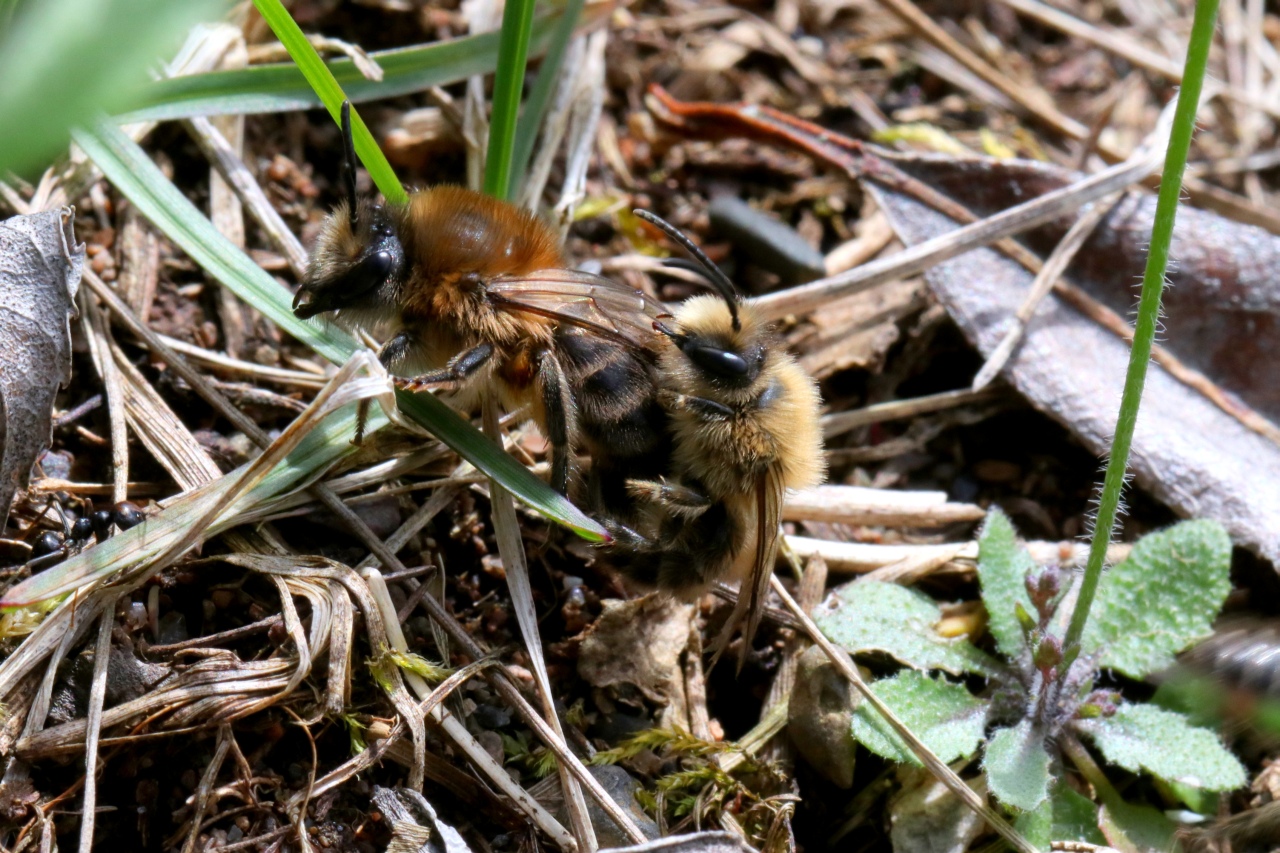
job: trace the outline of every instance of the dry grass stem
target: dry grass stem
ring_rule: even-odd
[[[874,424],[909,418],[960,407],[990,402],[1000,397],[1002,393],[994,389],[973,390],[961,389],[921,397],[880,403],[823,416],[822,423],[824,437],[829,440],[856,429]]]
[[[821,647],[831,661],[841,673],[862,695],[903,740],[926,768],[969,808],[984,819],[991,828],[1021,853],[1039,853],[1030,843],[961,779],[948,765],[938,759],[872,691],[860,675],[850,656],[825,637],[809,616],[796,602],[775,575],[771,579],[772,588],[782,600],[788,611],[797,619],[812,642]]]
[[[1024,335],[1027,324],[1036,308],[1049,293],[1101,221],[1106,218],[1121,196],[1117,194],[1100,200],[1086,208],[1059,242],[1036,275],[1029,293],[1011,321],[1012,325],[975,377],[972,387],[975,392],[981,390],[994,380],[1011,356]]]
[[[901,491],[838,485],[825,485],[788,494],[783,511],[783,521],[817,521],[858,525],[897,527],[933,527],[962,522],[979,521],[985,517],[985,511],[977,505],[947,502],[945,492]]]

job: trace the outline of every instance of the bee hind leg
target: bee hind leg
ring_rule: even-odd
[[[571,438],[575,432],[575,408],[573,399],[561,365],[550,351],[543,351],[538,363],[538,384],[543,402],[545,436],[551,447],[551,486],[562,495],[567,494],[572,453]]]
[[[670,482],[661,478],[657,480],[631,479],[626,480],[627,493],[636,500],[650,502],[663,506],[676,515],[687,518],[696,518],[712,505],[712,501],[698,490],[683,484]]]

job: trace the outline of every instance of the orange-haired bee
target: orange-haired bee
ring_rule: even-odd
[[[438,388],[455,392],[454,404],[470,410],[485,388],[493,388],[511,412],[526,406],[552,447],[552,485],[563,494],[567,489],[573,445],[579,439],[594,455],[626,459],[646,455],[665,435],[664,413],[657,400],[653,376],[652,323],[663,308],[640,291],[591,274],[567,269],[554,232],[538,217],[505,202],[460,187],[440,186],[412,193],[404,205],[357,199],[349,104],[343,104],[342,121],[346,166],[346,200],[326,219],[293,310],[302,319],[324,314],[339,325],[385,339],[378,356],[404,389],[419,390]]]
[[[659,227],[691,254],[718,294],[695,296],[654,324],[662,339],[658,363],[660,397],[669,416],[673,448],[666,479],[629,479],[626,488],[642,509],[615,526],[617,567],[630,577],[685,598],[696,596],[717,579],[741,579],[743,583],[736,608],[716,645],[722,649],[737,624],[744,622],[748,641],[758,625],[778,547],[781,511],[786,489],[811,487],[823,480],[825,465],[819,419],[820,400],[816,384],[799,366],[748,303],[741,302],[730,280],[686,237],[669,224],[645,211],[636,214]]]

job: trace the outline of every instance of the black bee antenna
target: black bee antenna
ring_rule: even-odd
[[[357,162],[354,147],[351,118],[351,105],[349,100],[344,100],[341,106],[341,127],[344,145],[344,154],[346,169],[345,177],[348,208],[351,221],[351,229],[355,230],[357,226],[357,187],[356,176]]]
[[[692,257],[696,264],[683,259],[669,259],[663,263],[671,267],[697,272],[708,280],[727,303],[731,314],[732,327],[735,332],[741,329],[738,308],[738,294],[733,284],[721,269],[709,259],[703,251],[685,234],[668,222],[647,211],[636,209],[635,215],[658,228],[668,237],[684,248]]]

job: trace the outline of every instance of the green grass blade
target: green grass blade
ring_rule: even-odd
[[[535,144],[562,69],[566,48],[583,10],[586,0],[568,0],[564,13],[556,25],[537,77],[530,91],[516,126],[510,185],[514,190],[522,186]]]
[[[41,0],[20,3],[10,0],[0,3],[0,137],[0,173],[43,168],[67,146],[69,128],[101,111],[123,105],[148,84],[147,66],[160,54],[178,47],[185,30],[206,15],[216,14],[217,5],[207,0]]]
[[[497,198],[509,199],[511,188],[512,158],[518,117],[525,76],[535,0],[506,0],[501,31],[501,40],[494,85],[488,149],[485,165],[484,192]]]
[[[1160,312],[1161,301],[1178,203],[1218,11],[1218,0],[1197,0],[1184,68],[1183,84],[1179,93],[1161,181],[1134,331],[1132,347],[1116,426],[1095,522],[1088,561],[1064,644],[1069,649],[1079,644],[1104,568],[1105,555],[1111,539],[1124,485],[1127,465]]]
[[[337,328],[299,320],[291,312],[291,294],[220,233],[163,175],[144,151],[106,119],[99,121],[91,131],[74,130],[74,139],[102,170],[105,176],[155,225],[207,272],[286,331],[334,363],[343,363],[357,347],[353,339]],[[471,464],[491,476],[533,509],[588,539],[598,542],[607,536],[598,525],[440,401],[429,395],[417,395],[401,400],[404,410]]]
[[[341,104],[348,98],[332,73],[279,0],[254,0],[255,7],[287,50],[308,83],[319,97],[335,122],[340,122]],[[395,204],[407,204],[408,196],[383,153],[357,111],[353,109],[351,113],[352,133],[356,152],[375,184],[387,200]]]
[[[129,111],[117,116],[121,123],[171,120],[201,116],[268,113],[317,108],[324,105],[294,63],[279,63],[171,78],[150,83],[119,108]],[[497,66],[500,35],[493,31],[422,45],[371,53],[384,71],[383,81],[371,81],[362,76],[349,58],[336,58],[324,63],[354,104],[419,92],[435,85],[449,85],[475,75],[492,73]],[[563,13],[557,12],[540,15],[534,22],[530,45],[531,55],[540,55],[547,47]]]

